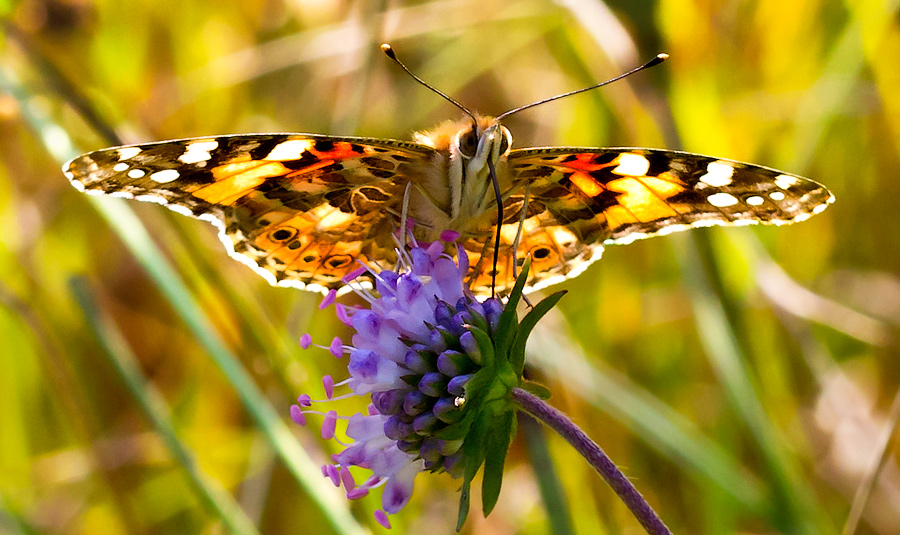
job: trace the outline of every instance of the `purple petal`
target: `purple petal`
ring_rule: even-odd
[[[410,463],[401,469],[388,479],[382,495],[382,505],[385,512],[392,514],[399,512],[408,502],[413,493],[415,476],[420,472],[420,463]]]

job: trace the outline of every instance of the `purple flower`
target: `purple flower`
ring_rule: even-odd
[[[357,499],[382,486],[382,509],[375,512],[376,521],[390,528],[389,515],[399,512],[412,497],[415,477],[422,471],[450,473],[454,477],[462,477],[465,467],[463,447],[465,432],[472,420],[462,423],[468,407],[466,386],[484,365],[484,352],[493,353],[489,341],[495,334],[502,305],[496,298],[478,302],[462,281],[469,267],[463,248],[459,248],[460,264],[444,253],[444,244],[439,242],[400,253],[397,271],[358,270],[354,277],[367,271],[374,280],[377,295],[358,287],[353,288],[371,307],[355,309],[338,306],[338,317],[356,331],[349,346],[336,337],[326,349],[337,357],[349,353],[348,378],[336,385],[327,377],[324,383],[329,400],[335,387],[346,387],[351,392],[345,396],[371,396],[367,413],[345,417],[309,410],[311,399],[304,394],[291,409],[292,420],[304,426],[307,413],[323,414],[322,437],[333,438],[336,424],[344,421],[351,442],[331,459],[335,462],[323,467],[323,474],[344,489],[348,498]],[[348,468],[354,466],[367,469],[373,474],[363,482],[355,481]],[[309,335],[300,338],[303,348],[312,345]],[[326,306],[334,300],[331,294],[326,299]]]

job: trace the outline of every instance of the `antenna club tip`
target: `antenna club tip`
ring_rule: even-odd
[[[391,45],[387,43],[383,43],[380,47],[383,53],[385,53],[388,57],[392,59],[396,59],[396,57],[393,49]]]
[[[659,53],[656,57],[661,61],[667,60],[669,58],[669,54],[665,53]]]

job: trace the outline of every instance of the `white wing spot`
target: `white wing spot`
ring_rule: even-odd
[[[619,164],[612,171],[612,173],[629,176],[645,176],[649,169],[650,163],[648,159],[641,155],[633,153],[621,153],[613,162]]]
[[[131,169],[127,174],[127,176],[133,179],[137,179],[141,178],[146,175],[146,171],[139,169]]]
[[[815,206],[812,210],[813,214],[818,214],[822,212],[827,208],[827,204],[822,204]]]
[[[783,192],[779,191],[775,191],[770,193],[769,192],[769,196],[772,200],[779,201],[784,200],[786,196]]]
[[[65,171],[64,174],[68,180],[74,180],[75,174],[70,171]]]
[[[193,216],[193,212],[189,208],[179,205],[174,204],[170,204],[166,206],[171,210],[177,213],[188,216]]]
[[[143,150],[138,147],[124,147],[116,149],[119,157],[119,161],[127,160],[132,158],[138,154]]]
[[[777,187],[784,190],[788,189],[793,186],[799,183],[799,180],[795,177],[786,174],[782,174],[777,176],[774,181]]]
[[[214,140],[209,141],[197,141],[187,144],[185,152],[177,159],[181,162],[187,164],[193,164],[202,162],[211,159],[211,155],[210,152],[218,147],[218,142]]]
[[[763,204],[764,203],[764,199],[763,197],[754,195],[755,196],[748,197],[745,201],[748,205],[753,206],[759,206]]]
[[[723,187],[732,183],[732,177],[735,169],[729,164],[716,161],[718,162],[710,162],[707,167],[707,173],[700,177],[699,181],[714,187]]]
[[[167,169],[165,170],[158,171],[150,175],[150,179],[158,183],[165,183],[173,181],[177,179],[181,175],[178,171],[174,169]]]
[[[312,146],[312,141],[308,140],[292,139],[281,143],[275,146],[271,151],[263,160],[282,161],[296,159],[300,158],[303,152],[309,150]]]
[[[128,169],[129,168],[129,164],[122,162],[120,162],[113,166],[113,170],[117,172],[122,172]]]
[[[662,236],[689,229],[690,227],[689,225],[679,224],[674,224],[662,228],[654,234],[657,235]]]
[[[143,202],[148,202],[163,205],[167,205],[168,201],[166,198],[151,194],[145,194],[143,195],[135,196],[134,199],[135,200]]]
[[[738,199],[732,195],[727,193],[720,192],[711,195],[707,198],[708,202],[714,206],[719,207],[726,207],[735,205],[738,203]]]

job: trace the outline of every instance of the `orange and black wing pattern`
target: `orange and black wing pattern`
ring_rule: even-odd
[[[321,291],[341,287],[341,278],[358,267],[358,260],[392,263],[395,256],[391,234],[398,226],[405,187],[410,177],[423,174],[421,167],[430,164],[434,149],[408,142],[363,138],[343,138],[305,134],[266,134],[198,138],[113,148],[85,154],[67,163],[62,170],[75,187],[88,193],[106,194],[162,204],[177,212],[203,219],[220,227],[220,237],[232,256],[253,268],[273,284]]]
[[[506,196],[506,215],[502,230],[504,250],[509,251],[520,226],[516,260],[519,264],[528,253],[533,257],[533,273],[528,285],[539,288],[573,276],[600,257],[604,245],[629,243],[635,240],[698,227],[722,225],[785,224],[802,221],[825,209],[834,198],[824,186],[811,180],[765,167],[683,152],[637,148],[530,148],[512,151],[507,157],[507,169],[512,185]],[[507,253],[498,267],[500,280],[512,278],[512,255]],[[479,276],[480,284],[489,284],[489,272]],[[528,206],[523,218],[522,206]]]

